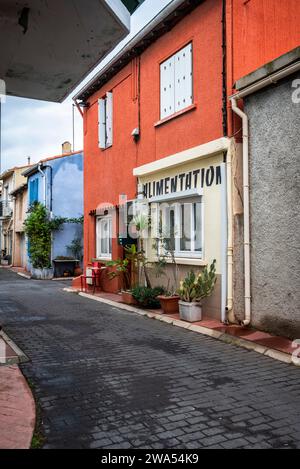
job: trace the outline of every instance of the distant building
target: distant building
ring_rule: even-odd
[[[24,222],[26,218],[27,206],[27,183],[25,183],[19,186],[10,193],[13,199],[13,216],[12,227],[13,231],[12,250],[12,265],[15,267],[26,268],[26,257],[27,253],[26,238],[24,230]]]
[[[1,263],[11,265],[13,262],[13,251],[14,229],[14,204],[12,192],[22,186],[26,183],[26,179],[22,174],[27,166],[16,167],[6,170],[0,177],[2,184],[2,192],[0,202],[0,235],[1,257]]]
[[[78,218],[83,215],[83,151],[64,153],[64,154],[43,159],[22,174],[28,178],[28,207],[35,202],[40,202],[46,207],[51,217]],[[82,230],[82,225],[79,223],[65,223],[59,231],[53,233],[51,259],[52,260],[59,256],[72,256],[68,247],[74,239],[82,239],[83,235]],[[30,271],[31,266],[29,257],[27,253],[27,267]]]

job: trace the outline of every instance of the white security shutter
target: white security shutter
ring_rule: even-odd
[[[171,115],[175,112],[174,109],[174,100],[175,96],[174,91],[174,55],[160,65],[160,118],[163,119]]]
[[[159,221],[159,204],[157,203],[151,203],[150,205],[150,209],[151,229],[151,238],[154,239],[160,238],[159,237],[160,235],[159,230],[160,232]]]
[[[193,84],[192,67],[192,44],[190,43],[185,47],[175,54],[175,65],[174,63],[175,71],[175,113],[191,105],[193,101],[193,89],[192,82]]]
[[[98,102],[98,141],[99,147],[103,149],[106,148],[106,100],[104,99],[99,99]]]
[[[113,96],[112,92],[107,92],[106,95],[106,147],[111,146],[113,142]]]

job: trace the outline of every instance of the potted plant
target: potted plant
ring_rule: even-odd
[[[158,272],[157,276],[162,274],[166,275],[164,270],[167,264],[167,259],[172,260],[170,265],[172,273],[173,282],[170,288],[170,278],[168,278],[168,285],[163,294],[158,296],[162,309],[165,314],[175,314],[179,312],[179,300],[180,298],[176,291],[178,283],[178,267],[176,262],[175,253],[175,242],[174,237],[166,236],[163,232],[162,228],[160,226],[159,232],[159,236],[155,240],[153,244],[153,248],[155,248],[158,253],[158,260],[156,263],[156,271]]]
[[[130,262],[131,262],[129,258],[125,257],[124,259],[119,258],[115,260],[109,261],[105,264],[109,267],[113,267],[113,270],[109,271],[107,275],[111,279],[120,278],[121,284],[121,289],[122,301],[127,304],[137,304],[136,300],[133,298],[131,290],[131,281]]]
[[[215,269],[216,260],[213,261],[209,268],[206,266],[200,274],[196,275],[192,270],[188,273],[184,280],[180,282],[180,287],[178,291],[180,297],[179,306],[180,319],[190,322],[200,321],[202,318],[202,308],[201,301],[202,299],[211,295],[213,291],[216,281],[216,267]]]
[[[156,309],[160,307],[160,303],[158,299],[158,295],[162,294],[164,290],[162,287],[155,287],[153,288],[145,286],[137,286],[132,289],[132,294],[135,299],[139,305],[140,306],[144,308]]]
[[[82,243],[80,238],[74,238],[71,243],[70,245],[66,246],[69,251],[71,252],[74,257],[74,259],[78,261],[74,269],[74,276],[78,276],[82,275],[83,272],[81,266],[80,268],[80,263],[82,260]]]

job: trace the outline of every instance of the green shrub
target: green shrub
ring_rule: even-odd
[[[197,275],[192,271],[188,272],[184,280],[180,282],[180,286],[178,290],[179,295],[181,300],[187,302],[199,302],[203,299],[211,295],[213,291],[216,281],[216,260],[213,260],[210,266],[205,266],[202,272]]]
[[[142,286],[137,286],[132,289],[132,294],[133,296],[139,304],[141,306],[145,308],[158,308],[160,307],[160,303],[158,299],[157,300],[157,296],[164,293],[164,288],[160,287],[148,288],[150,287]]]

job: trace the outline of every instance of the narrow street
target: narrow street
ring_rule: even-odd
[[[0,269],[0,321],[5,331],[28,356],[31,360],[20,367],[33,387],[36,398],[41,408],[42,422],[41,430],[45,437],[44,448],[273,448],[300,448],[300,388],[299,369],[246,350],[225,344],[212,339],[62,291],[67,282],[42,281],[27,280],[5,269]]]

